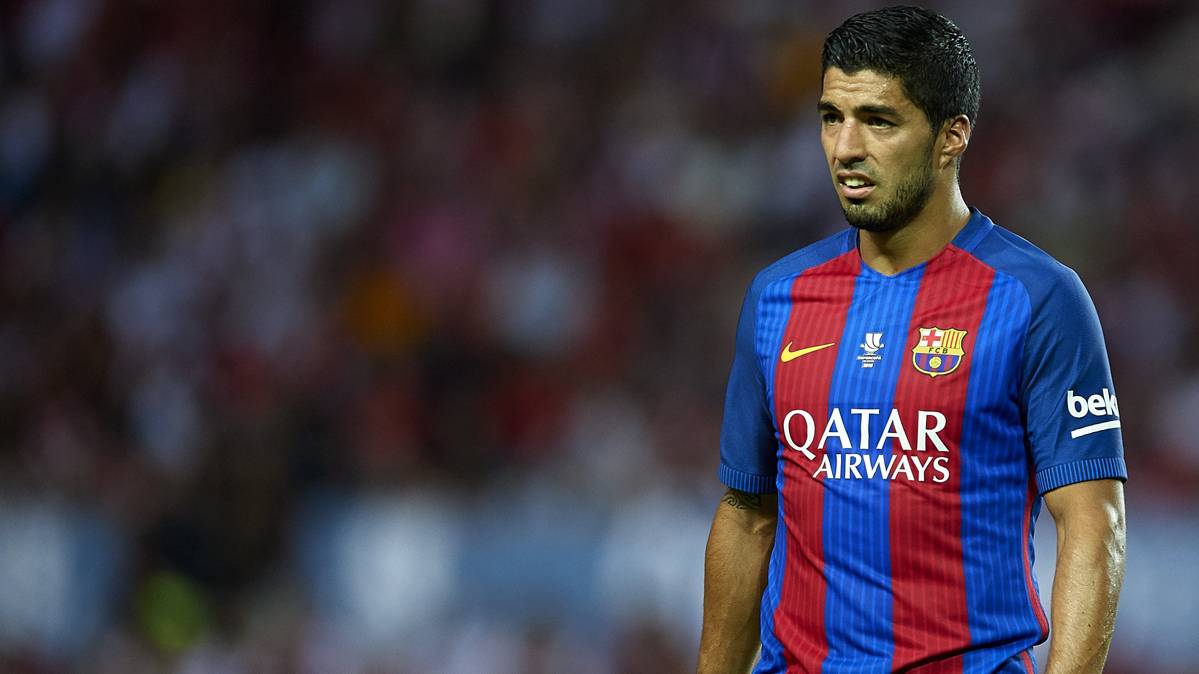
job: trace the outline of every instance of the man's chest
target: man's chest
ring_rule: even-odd
[[[759,353],[767,379],[768,396],[782,455],[800,462],[828,461],[821,456],[831,453],[860,455],[846,459],[857,466],[887,460],[892,453],[911,454],[913,467],[930,468],[934,456],[954,454],[971,428],[979,424],[1018,421],[1018,380],[1024,325],[1008,319],[991,275],[984,270],[967,269],[894,279],[862,277],[798,279],[763,299],[763,314],[775,320],[763,324],[775,333],[759,335]]]

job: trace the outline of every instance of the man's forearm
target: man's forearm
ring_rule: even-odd
[[[707,545],[705,565],[703,627],[701,638],[698,672],[702,674],[725,674],[749,671],[760,645],[760,601],[766,582],[776,523],[777,503],[775,496],[760,496],[729,489],[717,509]]]
[[[1046,674],[1098,674],[1102,672],[1113,634],[1117,603],[1124,575],[1125,532],[1122,510],[1107,518],[1058,523],[1058,554],[1052,596],[1052,636]]]

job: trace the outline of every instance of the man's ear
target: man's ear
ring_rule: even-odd
[[[943,169],[958,160],[967,148],[972,130],[971,120],[963,113],[954,117],[944,124],[941,132],[942,140],[940,153],[937,159],[939,169]]]

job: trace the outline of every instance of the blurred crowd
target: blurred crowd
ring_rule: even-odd
[[[815,110],[823,35],[868,1],[345,0],[267,1],[16,0],[0,4],[0,672],[666,673],[691,671],[698,642],[704,538],[719,494],[717,437],[737,311],[746,285],[763,264],[844,226],[819,150]],[[1191,214],[1199,189],[1190,172],[1199,147],[1199,8],[1180,0],[976,3],[932,2],[970,37],[983,73],[983,110],[961,173],[967,201],[1076,269],[1090,288],[1104,324],[1121,406],[1129,468],[1129,571],[1109,672],[1182,674],[1199,668],[1199,369],[1197,316],[1185,295],[1199,285],[1199,231]],[[1040,519],[1038,568],[1047,601],[1053,546],[1049,516]]]

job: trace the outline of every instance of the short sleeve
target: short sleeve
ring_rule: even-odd
[[[772,419],[767,402],[765,382],[755,345],[756,337],[755,329],[758,293],[752,285],[743,302],[736,334],[734,357],[727,388],[720,442],[721,463],[718,477],[727,487],[751,493],[775,493],[776,444]]]
[[[1041,299],[1034,298],[1031,319],[1024,350],[1022,404],[1026,422],[1026,436],[1034,463],[1038,488],[1041,494],[1072,483],[1105,478],[1127,479],[1120,426],[1120,413],[1098,316],[1091,300],[1077,275],[1067,270],[1047,288]]]

